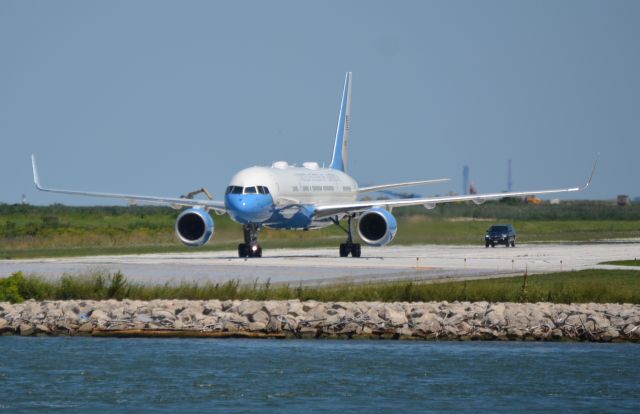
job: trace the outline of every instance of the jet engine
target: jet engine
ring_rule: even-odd
[[[206,210],[199,208],[191,208],[182,212],[178,217],[176,221],[175,228],[176,234],[181,243],[187,246],[194,247],[198,247],[207,243],[213,235],[214,229],[214,221]]]
[[[360,217],[358,223],[358,232],[360,237],[366,244],[374,246],[384,246],[393,240],[397,231],[397,222],[394,216],[386,210],[381,208],[373,208],[364,212]]]

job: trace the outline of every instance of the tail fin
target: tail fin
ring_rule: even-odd
[[[335,141],[332,159],[329,167],[336,170],[347,171],[347,149],[350,118],[351,82],[352,73],[348,71],[346,74],[342,98]]]

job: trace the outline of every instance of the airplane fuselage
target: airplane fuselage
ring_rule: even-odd
[[[334,169],[320,168],[317,163],[304,163],[302,167],[290,165],[281,161],[275,163],[270,167],[251,167],[240,171],[231,178],[225,196],[225,207],[233,220],[242,224],[250,223],[272,228],[293,229],[309,229],[323,227],[333,223],[328,219],[314,220],[314,205],[356,201],[358,187],[357,182],[344,172]]]

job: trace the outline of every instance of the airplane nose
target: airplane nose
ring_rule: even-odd
[[[271,208],[272,204],[270,195],[258,194],[228,194],[225,200],[227,209],[230,215],[239,222],[244,223],[257,223],[265,221],[271,217]]]

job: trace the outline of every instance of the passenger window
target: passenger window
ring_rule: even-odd
[[[247,187],[244,189],[244,193],[247,194],[255,194],[256,192],[256,187]]]

